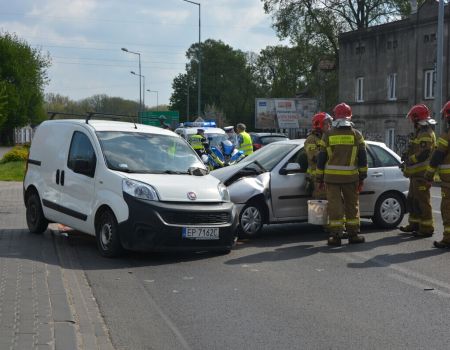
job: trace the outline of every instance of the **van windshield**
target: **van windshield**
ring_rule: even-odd
[[[97,133],[107,165],[111,169],[131,173],[147,173],[186,174],[191,173],[192,169],[198,168],[207,171],[206,167],[186,141],[182,138],[173,136],[134,132],[110,131],[98,131]]]

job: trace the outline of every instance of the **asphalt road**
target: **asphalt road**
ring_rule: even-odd
[[[118,349],[440,349],[449,348],[450,310],[450,252],[432,248],[432,240],[441,238],[441,234],[436,234],[433,238],[417,239],[396,230],[379,232],[370,222],[364,222],[362,231],[367,240],[366,244],[328,248],[325,243],[326,236],[316,227],[304,224],[276,225],[266,228],[262,237],[249,241],[241,241],[229,255],[217,255],[205,253],[179,254],[130,254],[120,259],[112,260],[99,257],[93,238],[83,235],[69,235],[68,245],[78,256],[108,328],[114,346]],[[442,222],[439,215],[439,188],[432,188],[437,232],[442,232]]]
[[[367,240],[366,244],[330,248],[325,245],[326,235],[314,226],[303,224],[277,225],[268,227],[260,238],[241,242],[228,256],[204,253],[162,254],[142,254],[130,253],[120,259],[105,259],[98,254],[93,237],[70,232],[67,238],[59,234],[57,251],[61,262],[68,259],[73,262],[64,266],[63,276],[71,276],[70,266],[81,266],[84,276],[80,275],[74,282],[83,284],[84,305],[92,304],[87,311],[98,308],[114,348],[119,349],[390,349],[449,349],[450,307],[450,252],[432,248],[432,240],[441,238],[441,233],[432,238],[417,239],[396,230],[379,232],[370,222],[364,222],[362,231]],[[439,215],[439,188],[432,188],[437,233],[442,231],[442,222]],[[67,293],[69,300],[75,300],[77,288],[72,287]],[[24,212],[21,208],[9,208],[8,212]],[[52,235],[44,234],[42,240],[51,240]],[[14,205],[23,205],[19,195]],[[101,335],[102,326],[94,332]]]

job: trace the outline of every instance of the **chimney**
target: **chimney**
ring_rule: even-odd
[[[411,10],[411,14],[415,14],[417,11],[417,0],[410,0]]]

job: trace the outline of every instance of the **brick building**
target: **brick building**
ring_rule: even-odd
[[[423,103],[434,111],[435,81],[435,67],[437,47],[437,27],[438,1],[428,0],[405,19],[365,29],[341,34],[339,38],[339,99],[346,102],[352,106],[356,127],[362,131],[367,139],[384,142],[398,153],[404,151],[409,135],[413,130],[412,125],[404,118],[412,105]],[[450,35],[449,31],[450,5],[445,7],[443,75],[443,102],[450,99],[449,85],[448,83],[450,75],[449,62]]]

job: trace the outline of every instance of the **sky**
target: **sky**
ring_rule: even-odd
[[[103,94],[139,101],[139,77],[131,74],[130,70],[139,73],[138,55],[122,52],[121,47],[141,54],[141,73],[145,78],[146,89],[159,92],[145,92],[145,105],[156,106],[157,95],[159,104],[168,104],[172,90],[171,85],[174,77],[185,70],[186,59],[185,52],[193,43],[198,41],[198,6],[179,0],[0,0],[0,32],[15,33],[32,47],[40,49],[43,54],[48,52],[51,58],[51,66],[48,70],[49,83],[45,88],[45,93],[56,93],[77,100],[97,94]],[[197,0],[201,5],[201,41],[209,38],[221,40],[235,49],[258,52],[267,46],[281,44],[273,29],[270,15],[265,14],[261,0]]]

